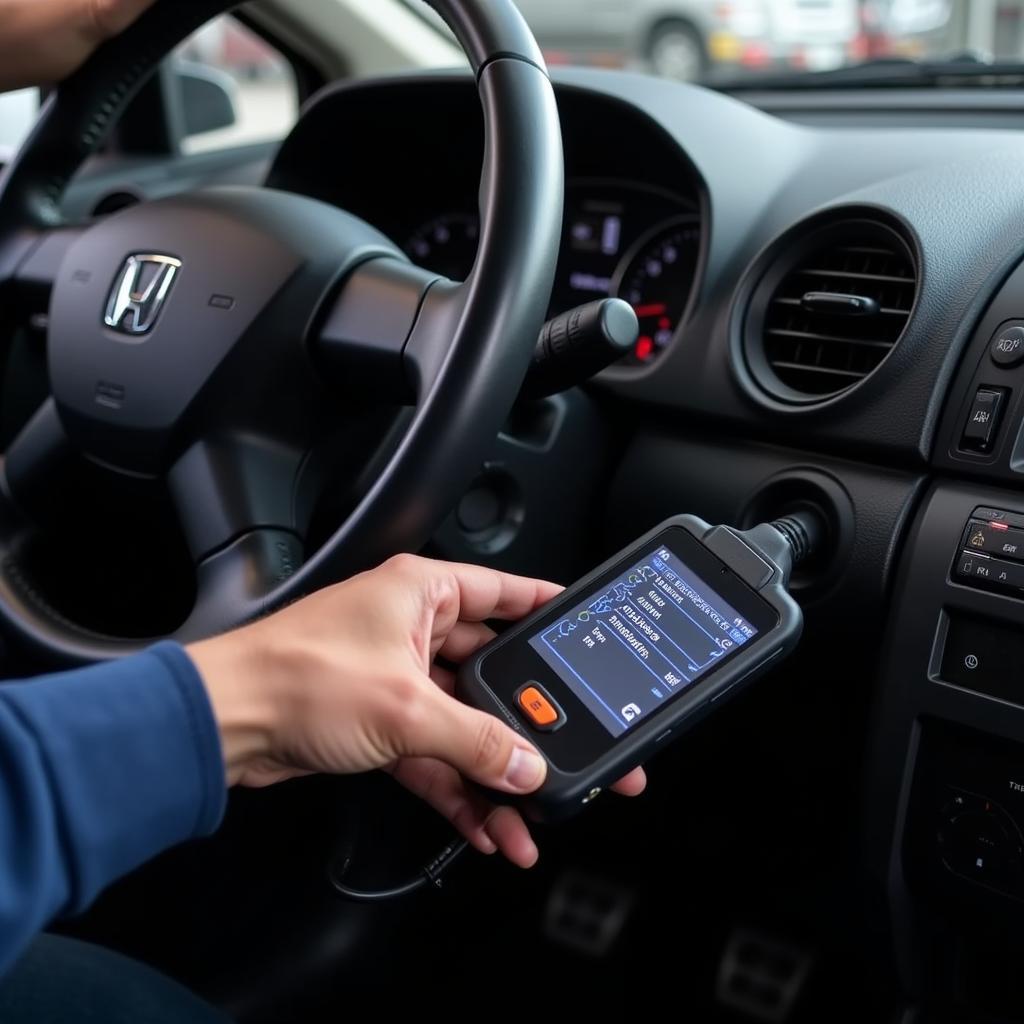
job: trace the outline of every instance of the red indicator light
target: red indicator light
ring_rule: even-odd
[[[641,336],[638,340],[635,351],[636,357],[642,361],[647,361],[653,356],[655,347],[652,339],[648,336]]]
[[[640,318],[653,317],[659,317],[667,314],[667,305],[663,303],[644,305],[634,307],[636,315]]]
[[[1005,531],[1009,529],[1008,525],[1004,523],[993,522],[989,524],[992,529]]]

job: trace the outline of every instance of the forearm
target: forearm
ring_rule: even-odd
[[[211,831],[220,820],[225,800],[222,760],[215,723],[199,677],[181,650],[168,646],[115,663],[0,687],[0,923],[0,973],[49,920],[85,908],[106,885],[175,844]]]
[[[153,0],[0,0],[0,91],[26,87],[51,85],[67,77],[106,39],[124,29],[152,4]]]

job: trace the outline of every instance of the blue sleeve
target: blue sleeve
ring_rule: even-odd
[[[217,728],[202,681],[184,649],[168,642],[122,661],[0,686],[0,973],[10,966],[37,932],[55,918],[82,910],[110,883],[174,844],[210,833],[219,825],[226,799],[224,770]]]

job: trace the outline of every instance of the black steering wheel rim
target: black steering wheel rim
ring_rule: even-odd
[[[480,199],[482,229],[479,255],[472,276],[462,287],[427,279],[401,355],[424,382],[409,428],[354,512],[309,559],[286,530],[256,522],[251,531],[232,537],[200,565],[200,600],[174,638],[186,642],[236,626],[404,550],[420,549],[472,479],[517,395],[550,297],[561,231],[564,178],[560,132],[552,88],[535,41],[511,0],[432,0],[465,49],[475,75],[484,112],[486,149]],[[31,136],[0,180],[0,268],[29,265],[60,226],[59,201],[68,182],[160,60],[196,28],[234,5],[217,0],[178,5],[162,0],[124,34],[108,43],[50,97]],[[48,664],[78,664],[131,653],[144,643],[94,634],[65,619],[27,577],[19,552],[26,529],[18,483],[39,469],[22,472],[21,463],[32,463],[45,439],[68,425],[70,412],[51,399],[5,459],[3,482],[7,500],[0,508],[0,623]],[[351,268],[373,265],[367,276],[410,275],[369,233],[361,242]],[[246,196],[205,199],[243,218]],[[54,281],[54,308],[58,311],[70,271],[66,259]],[[158,237],[149,246],[140,239],[136,251],[159,251]],[[449,336],[444,347],[438,343],[439,324]],[[202,468],[208,475],[216,469],[216,460]],[[108,239],[107,252],[121,243]]]

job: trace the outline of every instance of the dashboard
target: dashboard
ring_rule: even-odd
[[[1017,130],[945,127],[817,112],[803,124],[774,115],[718,93],[622,73],[562,68],[553,74],[562,118],[567,168],[566,218],[552,313],[609,294],[633,304],[644,328],[635,353],[580,392],[551,400],[543,411],[517,411],[465,502],[435,539],[436,553],[527,573],[579,570],[563,553],[579,548],[579,527],[601,510],[601,541],[609,552],[680,511],[746,527],[802,504],[815,504],[831,523],[832,549],[825,563],[796,583],[808,618],[803,649],[786,669],[801,691],[772,722],[813,747],[802,763],[836,764],[831,732],[820,727],[842,708],[847,721],[872,714],[871,752],[863,786],[873,814],[865,857],[873,891],[892,916],[901,953],[933,946],[984,961],[985,950],[970,939],[996,915],[1012,920],[1024,949],[1024,928],[1012,905],[1024,897],[1024,806],[1007,799],[1006,782],[1024,780],[1024,698],[1004,678],[1024,630],[1024,576],[1019,565],[970,548],[964,530],[986,508],[1024,526],[1024,190],[1024,137]],[[342,205],[383,229],[417,262],[457,279],[471,268],[478,234],[475,197],[481,169],[482,129],[473,83],[459,76],[433,75],[332,88],[312,103],[272,167],[268,182]],[[929,982],[941,1003],[944,974]],[[610,477],[600,452],[616,452]]]
[[[1024,142],[1016,131],[808,127],[785,121],[722,94],[626,73],[560,68],[554,76],[562,121],[568,183],[565,231],[552,312],[604,294],[619,294],[644,313],[639,350],[598,380],[607,394],[783,444],[840,455],[851,450],[871,451],[877,464],[927,466],[940,424],[942,400],[983,303],[1022,251],[1011,225],[1024,219],[1024,195],[1015,180]],[[459,74],[434,74],[333,85],[313,99],[272,163],[266,183],[338,205],[374,224],[420,262],[454,277],[465,275],[475,249],[476,203],[483,153],[482,115],[472,82]],[[806,294],[830,293],[858,297],[889,320],[853,319],[801,307]],[[842,265],[810,267],[814,259],[854,259],[877,249],[878,264],[835,278]],[[828,388],[794,388],[793,372],[806,379],[830,369]],[[807,269],[831,273],[793,283],[775,277]],[[776,332],[769,346],[749,343],[762,327]],[[831,251],[806,251],[816,231]],[[908,285],[900,296],[885,292],[894,277]],[[785,316],[779,298],[796,304]]]
[[[550,311],[553,316],[599,298],[621,297],[636,309],[642,329],[635,351],[622,362],[627,371],[657,363],[671,345],[688,313],[703,262],[706,210],[701,182],[685,155],[633,109],[618,103],[599,110],[585,94],[565,95],[562,105],[577,112],[564,120],[567,180],[563,240]],[[454,280],[464,280],[472,268],[478,243],[479,222],[476,197],[481,170],[482,138],[481,116],[475,93],[450,78],[431,78],[429,88],[437,105],[435,117],[425,119],[407,102],[400,79],[377,84],[367,96],[359,85],[329,93],[305,112],[301,128],[287,141],[270,174],[271,184],[329,201],[361,216],[385,232],[414,262]],[[327,136],[359,139],[359,151],[371,159],[324,161],[324,141]],[[408,152],[421,154],[411,183]],[[607,147],[608,138],[625,140],[622,146]]]
[[[549,311],[552,317],[595,299],[619,296],[633,306],[640,322],[640,337],[626,365],[645,365],[655,360],[667,349],[683,319],[694,284],[700,258],[701,224],[698,205],[694,200],[638,182],[578,179],[567,182],[565,223],[562,249]],[[467,278],[473,266],[479,237],[479,218],[468,195],[464,204],[455,210],[427,214],[424,222],[403,233],[402,248],[415,263],[458,282]]]

